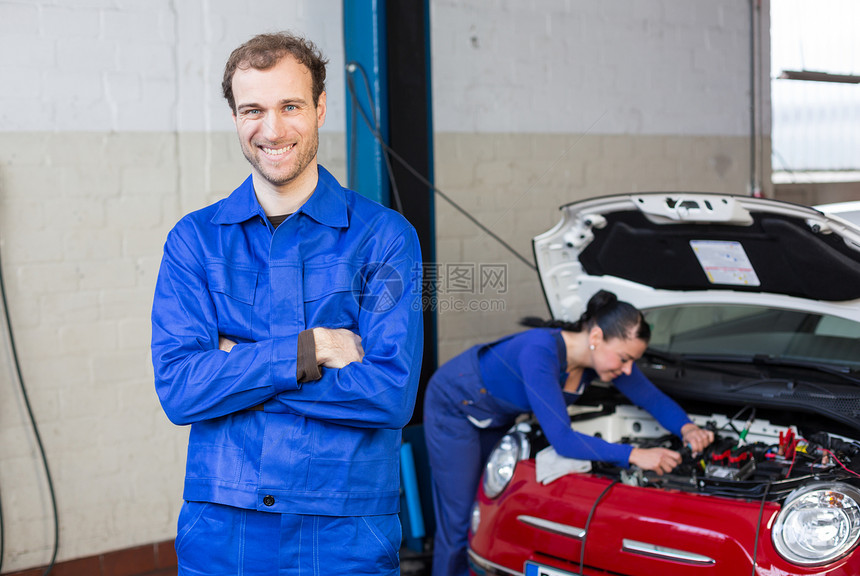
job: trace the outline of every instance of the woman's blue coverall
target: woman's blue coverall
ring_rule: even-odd
[[[563,387],[567,378],[566,350],[560,329],[535,328],[471,348],[441,366],[430,380],[424,400],[424,426],[433,481],[432,487],[436,525],[432,574],[436,576],[458,576],[468,574],[466,551],[470,513],[485,462],[493,447],[522,413],[533,411],[551,444],[560,455],[572,458],[610,462],[627,468],[632,446],[612,443],[571,430],[566,406],[575,402],[597,373],[585,369],[577,394],[564,393]],[[690,421],[685,412],[672,400],[656,388],[634,364],[631,374],[618,377],[612,384],[635,404],[647,410],[668,430],[680,436],[681,427]]]

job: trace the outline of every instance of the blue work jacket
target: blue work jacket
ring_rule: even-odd
[[[597,379],[597,373],[591,368],[584,369],[577,393],[568,393],[563,390],[568,374],[566,347],[560,329],[535,328],[526,330],[479,347],[479,363],[482,382],[489,394],[507,403],[509,410],[506,415],[511,424],[519,413],[532,411],[540,423],[546,436],[559,455],[572,458],[609,462],[625,468],[629,467],[629,458],[633,447],[629,444],[608,442],[598,437],[581,433],[571,427],[567,406],[576,402],[591,382]],[[620,374],[611,384],[636,405],[648,411],[667,430],[681,437],[681,428],[691,421],[684,410],[650,381],[634,362],[630,374]]]
[[[152,353],[156,391],[169,420],[179,425],[191,424],[183,498],[267,511],[341,516],[397,513],[399,506],[399,452],[402,428],[410,420],[415,402],[423,341],[421,302],[421,258],[416,231],[401,215],[343,187],[321,166],[316,190],[301,208],[273,230],[256,198],[251,176],[226,199],[183,217],[168,235],[156,286],[152,314]],[[363,361],[338,369],[323,368],[321,380],[299,384],[296,375],[298,332],[313,327],[345,328],[360,334],[365,354]],[[219,334],[238,343],[229,353],[219,350]],[[248,410],[262,404],[263,410]]]

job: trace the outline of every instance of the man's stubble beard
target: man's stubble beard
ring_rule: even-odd
[[[298,178],[317,156],[319,145],[318,131],[316,131],[307,146],[298,150],[298,154],[292,159],[292,168],[285,174],[281,174],[279,168],[274,169],[278,172],[274,174],[270,167],[264,167],[257,155],[265,154],[252,143],[247,145],[242,141],[241,146],[245,158],[264,179],[274,186],[283,186]],[[296,148],[300,148],[297,143]]]

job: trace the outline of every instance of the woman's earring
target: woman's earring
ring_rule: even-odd
[[[595,351],[595,345],[593,344],[592,343],[589,347],[589,349],[593,351],[594,349]]]

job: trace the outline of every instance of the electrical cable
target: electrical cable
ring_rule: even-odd
[[[3,272],[2,259],[0,259],[0,299],[2,303],[11,353],[20,390],[38,447],[44,469],[51,500],[54,524],[54,542],[52,556],[50,562],[43,573],[43,576],[47,576],[53,568],[57,557],[59,545],[59,523],[57,503],[53,482],[45,450],[28,395],[19,360],[10,317],[5,285],[3,278]],[[0,564],[2,564],[2,555],[0,555]]]
[[[348,163],[348,176],[347,187],[352,190],[356,190],[355,179],[356,172],[357,146],[357,115],[353,114],[350,119],[351,120],[349,128],[350,140],[348,147],[349,152]],[[348,82],[349,90],[352,100],[354,106],[358,109],[359,105],[354,89],[348,75]]]
[[[752,576],[756,576],[756,568],[758,543],[760,535],[763,515],[765,504],[767,500],[768,493],[771,487],[771,482],[766,482],[764,493],[761,502],[758,521],[756,529],[752,562]]]
[[[860,477],[860,474],[851,470],[844,465],[836,456],[831,450],[825,448],[823,451],[830,455],[835,462],[846,471],[856,476]]]
[[[797,459],[797,453],[796,448],[793,452],[791,463],[788,470],[786,474],[786,478],[790,478],[791,474],[792,471]]]
[[[374,128],[372,131],[374,135],[381,134],[381,129],[376,110],[368,77],[363,67],[356,63],[351,63],[348,69],[359,71],[363,79],[366,93],[370,106]],[[396,209],[399,213],[403,214],[403,209],[399,192],[394,176],[388,151],[386,148],[383,148],[383,157],[385,161]],[[361,111],[362,116],[367,117],[366,112],[360,104],[355,91],[352,74],[347,77],[349,87],[355,107]]]
[[[475,218],[422,175],[385,142],[380,133],[374,127],[363,108],[358,105],[358,109],[368,128],[381,147],[404,167],[408,171],[431,191],[437,194],[444,200],[479,228],[495,240],[532,270],[537,270],[535,265],[519,253],[510,245]],[[358,63],[351,62],[346,65],[347,72],[351,74],[356,70],[362,69]],[[348,82],[349,90],[354,90],[352,83]]]
[[[589,529],[594,514],[598,504],[614,485],[620,481],[615,478],[598,496],[595,500],[592,506],[586,521],[580,554],[579,569],[578,576],[584,576],[584,560]]]

